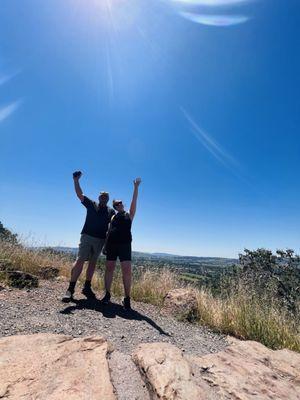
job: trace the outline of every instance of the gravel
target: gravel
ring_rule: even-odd
[[[86,300],[80,293],[80,288],[77,288],[76,301],[68,304],[61,303],[61,299],[66,289],[67,283],[54,280],[55,281],[41,281],[39,287],[31,290],[5,289],[0,290],[0,336],[4,336],[39,333],[53,333],[70,335],[76,337],[95,335],[99,335],[104,337],[113,344],[114,349],[126,355],[130,355],[138,344],[146,342],[169,342],[182,349],[187,354],[202,355],[223,350],[227,345],[225,337],[214,333],[202,326],[178,321],[173,318],[160,315],[158,308],[149,304],[132,302],[133,312],[126,312],[120,304],[120,299],[114,299],[110,305],[102,306],[99,300],[91,301]],[[100,293],[96,295],[100,297]]]

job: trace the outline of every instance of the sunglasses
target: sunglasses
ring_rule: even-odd
[[[114,206],[118,206],[122,205],[122,201],[118,202],[116,202],[115,201]]]

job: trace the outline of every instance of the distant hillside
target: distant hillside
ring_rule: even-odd
[[[216,264],[229,265],[237,263],[239,259],[216,257],[207,257],[189,256],[185,256],[177,255],[166,253],[151,253],[145,252],[133,251],[134,258],[139,259],[163,261],[170,262],[178,264],[183,263],[207,264],[211,265]],[[57,246],[52,248],[56,250],[68,253],[76,254],[78,250],[77,248],[69,247],[61,247]]]

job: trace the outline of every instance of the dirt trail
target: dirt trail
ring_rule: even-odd
[[[171,317],[161,316],[157,307],[143,303],[132,303],[134,311],[129,313],[123,310],[120,299],[116,299],[108,306],[103,306],[99,300],[93,301],[88,301],[81,295],[79,287],[75,296],[76,300],[74,303],[65,304],[60,301],[66,286],[65,282],[49,281],[41,281],[39,288],[30,290],[5,289],[0,291],[0,336],[6,336],[20,334],[45,333],[56,333],[69,335],[76,337],[95,335],[101,335],[111,342],[116,350],[126,354],[131,354],[134,348],[140,343],[153,342],[168,342],[174,344],[185,352],[196,355],[201,355],[222,350],[226,345],[225,337],[213,333],[199,325],[181,322]],[[101,292],[96,296],[100,298]]]

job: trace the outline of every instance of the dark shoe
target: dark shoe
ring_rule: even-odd
[[[101,303],[104,305],[108,305],[110,302],[111,296],[109,292],[106,292],[105,296],[101,299]]]
[[[92,290],[90,286],[84,286],[82,290],[82,294],[88,298],[89,299],[95,299],[96,297],[95,293]]]
[[[130,311],[128,310],[132,310],[130,302],[130,297],[125,297],[122,303],[125,310]]]
[[[68,289],[62,299],[62,302],[67,303],[73,300],[73,296],[74,292]]]

